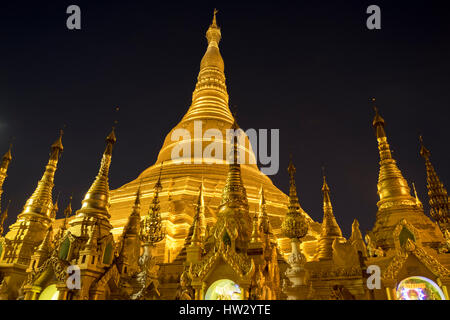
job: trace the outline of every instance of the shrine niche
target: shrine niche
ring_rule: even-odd
[[[397,300],[446,300],[443,292],[439,286],[433,281],[427,278],[419,276],[413,276],[405,279],[400,282],[397,288]]]
[[[214,282],[208,289],[205,296],[205,300],[243,300],[243,291],[241,287],[233,281],[228,279],[222,279]]]

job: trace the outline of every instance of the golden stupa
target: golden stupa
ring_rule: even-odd
[[[153,188],[159,176],[162,165],[161,182],[163,187],[160,195],[162,216],[167,232],[165,240],[158,245],[158,256],[165,262],[171,262],[182,248],[195,212],[194,205],[202,180],[204,185],[205,215],[207,224],[213,224],[216,220],[215,212],[220,203],[228,168],[226,160],[226,148],[230,141],[225,139],[219,140],[223,145],[223,163],[206,164],[207,159],[195,155],[194,138],[188,140],[172,141],[172,134],[175,130],[186,129],[194,137],[194,125],[201,121],[202,136],[207,129],[219,129],[226,138],[226,130],[232,128],[234,118],[230,110],[224,70],[224,63],[219,47],[221,32],[214,15],[213,20],[206,33],[208,44],[207,49],[201,61],[195,89],[192,95],[192,102],[187,112],[178,124],[167,134],[155,164],[145,170],[134,180],[111,192],[111,222],[114,228],[112,233],[119,235],[127,221],[130,209],[133,205],[137,189],[141,186],[141,199],[143,208],[148,208],[154,192]],[[242,175],[247,191],[249,206],[252,212],[258,207],[259,191],[263,186],[265,192],[267,206],[271,222],[283,253],[290,249],[289,241],[281,236],[280,229],[289,198],[273,184],[269,177],[263,174],[255,164],[249,164],[249,159],[255,159],[248,137],[244,135],[244,142],[239,147],[247,162],[242,165]],[[173,148],[179,147],[181,143],[191,144],[191,165],[172,159]],[[212,142],[202,139],[202,150]],[[314,228],[310,231],[314,234]]]

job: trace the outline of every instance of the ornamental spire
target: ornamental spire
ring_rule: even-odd
[[[148,214],[146,215],[142,221],[140,231],[140,236],[145,245],[153,245],[158,242],[164,239],[165,235],[165,231],[163,229],[160,208],[159,192],[162,190],[161,178],[162,170],[163,163],[161,163],[159,177],[154,187],[154,196],[149,208]]]
[[[62,140],[63,130],[60,130],[60,134],[58,138],[51,146],[51,151],[49,159],[43,175],[31,197],[27,200],[23,210],[19,216],[30,214],[36,214],[50,218],[52,214],[54,204],[52,201],[52,192],[54,185],[54,176],[56,171],[59,158],[63,150]]]
[[[290,160],[288,168],[288,171],[290,179],[289,200],[289,207],[288,205],[289,212],[299,211],[301,209],[298,198],[295,179],[296,168],[295,167],[292,160],[292,153],[290,156]]]
[[[141,187],[139,186],[137,191],[136,194],[134,205],[132,209],[132,211],[125,226],[124,227],[123,232],[123,236],[132,234],[137,235],[139,234],[140,215],[141,209]]]
[[[204,208],[203,189],[203,181],[200,187],[196,208],[196,213],[195,213],[192,225],[192,231],[191,242],[190,246],[199,246],[201,245],[202,237],[202,223],[204,218],[203,213]]]
[[[93,183],[82,201],[82,207],[76,212],[88,215],[101,215],[110,218],[109,209],[109,184],[108,182],[109,170],[111,162],[113,147],[116,142],[115,128],[113,125],[112,130],[106,139],[106,146],[102,158],[98,173]]]
[[[232,156],[234,157],[229,162],[229,166],[226,183],[224,188],[222,198],[221,207],[225,205],[235,208],[237,207],[241,207],[248,210],[248,201],[245,187],[244,187],[241,174],[241,168],[238,159],[238,136],[240,133],[240,131],[236,121],[233,121],[233,128],[236,134],[232,136],[233,140]]]
[[[323,209],[324,213],[322,225],[322,229],[321,236],[328,237],[342,237],[342,232],[335,218],[330,197],[330,189],[327,183],[325,173],[323,175],[323,185],[322,189],[323,197]]]
[[[62,229],[65,230],[67,229],[68,223],[68,219],[72,214],[72,209],[71,205],[72,201],[72,194],[69,199],[69,201],[67,206],[64,211],[64,220]]]
[[[2,160],[0,164],[0,209],[1,207],[1,196],[3,192],[3,184],[7,176],[7,171],[10,163],[12,159],[11,151],[12,147],[12,143],[11,143],[9,148],[2,158]]]
[[[56,219],[55,218],[59,210],[59,208],[58,204],[60,192],[58,193],[53,205],[51,216],[52,219]]]
[[[225,81],[224,66],[224,62],[220,52],[219,45],[221,38],[221,30],[218,26],[216,16],[218,10],[214,9],[212,22],[206,32],[206,37],[208,42],[208,46],[200,64],[200,69],[196,86],[192,96],[192,103],[188,111],[182,121],[186,121],[204,118],[226,121],[230,124],[233,122],[233,117],[229,109],[228,104],[229,98]]]
[[[12,143],[11,143],[8,150],[7,151],[3,156],[2,159],[0,166],[0,172],[3,172],[4,170],[5,174],[7,170],[11,161],[12,161],[12,156],[11,152],[12,148]]]
[[[261,242],[259,226],[259,221],[257,212],[255,211],[252,222],[252,232],[250,242],[253,243],[257,243]]]
[[[265,234],[267,234],[272,235],[272,231],[269,218],[267,213],[265,195],[263,186],[261,184],[259,195],[259,215],[260,225],[259,227],[261,231]]]
[[[423,207],[423,205],[419,198],[416,190],[415,184],[413,181],[412,185],[415,198],[416,203],[418,207]]]
[[[380,200],[378,204],[379,208],[386,200],[394,198],[402,198],[410,200],[411,205],[415,205],[415,201],[410,194],[410,189],[407,182],[404,178],[395,161],[392,157],[392,153],[390,149],[385,131],[385,124],[384,120],[379,113],[378,109],[375,105],[375,100],[373,97],[372,101],[374,104],[375,116],[373,122],[373,126],[376,132],[380,157],[380,167],[378,183],[377,187]]]
[[[424,145],[422,135],[419,138],[421,146],[420,153],[424,159],[426,168],[427,176],[427,186],[429,199],[430,209],[430,214],[433,218],[438,224],[443,234],[445,234],[445,230],[449,230],[450,216],[450,203],[447,191],[443,184],[440,180],[430,160],[431,153]]]
[[[324,215],[323,217],[321,234],[319,240],[319,246],[317,255],[320,260],[327,260],[332,259],[333,255],[333,250],[332,246],[335,239],[342,239],[342,232],[335,218],[330,198],[330,189],[326,181],[325,171],[323,174],[323,185],[322,189],[323,197],[323,207]]]
[[[37,250],[37,252],[44,253],[48,252],[51,248],[52,239],[52,226],[50,225],[46,232],[46,233],[43,240],[39,246]]]
[[[288,172],[290,177],[290,183],[289,200],[288,211],[282,224],[281,228],[284,235],[289,238],[296,241],[306,236],[308,229],[308,223],[305,218],[299,204],[297,194],[295,182],[295,176],[296,169],[293,163],[291,154],[288,168]]]

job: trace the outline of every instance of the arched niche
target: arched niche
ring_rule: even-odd
[[[229,279],[221,279],[216,281],[211,284],[206,292],[205,296],[205,300],[243,300],[243,289],[238,284],[233,281]]]
[[[398,285],[396,292],[396,299],[399,300],[445,300],[445,296],[443,292],[439,286],[435,282],[428,278],[420,276],[414,276],[403,279]]]
[[[56,284],[52,284],[48,286],[40,293],[38,300],[58,300],[59,294]]]

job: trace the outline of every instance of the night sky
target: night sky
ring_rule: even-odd
[[[60,192],[60,217],[70,195],[74,194],[73,209],[78,210],[81,200],[97,173],[105,139],[115,118],[119,120],[109,186],[114,189],[136,178],[138,174],[154,163],[166,135],[180,120],[189,107],[201,60],[206,48],[205,32],[211,21],[213,8],[219,8],[218,23],[222,30],[221,52],[224,59],[230,103],[238,107],[239,125],[243,128],[280,128],[281,167],[279,173],[271,178],[282,191],[288,191],[287,157],[292,153],[297,167],[297,185],[301,206],[317,221],[322,221],[321,166],[325,164],[335,215],[346,237],[350,236],[352,219],[358,218],[363,232],[373,227],[377,207],[378,149],[372,126],[373,112],[369,99],[375,95],[382,115],[385,119],[388,138],[399,166],[409,183],[415,182],[419,196],[428,212],[425,166],[419,154],[418,133],[422,133],[432,155],[432,160],[442,181],[450,188],[448,133],[450,90],[450,51],[448,10],[438,1],[357,1],[236,2],[195,2],[113,1],[1,2],[0,10],[0,153],[4,153],[14,136],[13,158],[4,187],[2,209],[12,199],[7,225],[12,223],[41,178],[51,145],[63,125],[67,125],[63,139],[64,150],[55,179],[54,196]],[[66,7],[72,4],[80,5],[82,14],[82,30],[72,32],[66,28]],[[366,9],[371,3],[381,6],[382,30],[366,29]]]

